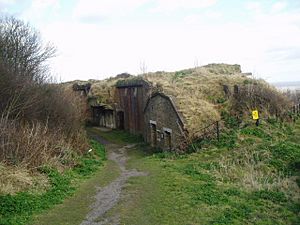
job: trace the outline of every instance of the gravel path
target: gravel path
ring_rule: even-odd
[[[113,144],[108,144],[106,141],[106,147],[108,155],[108,159],[114,161],[120,167],[121,173],[119,177],[108,185],[99,189],[95,197],[95,203],[91,206],[91,210],[88,214],[85,219],[80,225],[104,225],[106,224],[115,225],[119,224],[119,219],[118,215],[114,215],[113,217],[107,218],[102,219],[104,214],[114,207],[120,199],[122,189],[126,183],[127,180],[131,177],[142,176],[146,176],[147,174],[142,172],[138,172],[136,169],[128,170],[126,168],[127,154],[127,150],[134,147],[136,145],[127,145],[123,147]],[[97,140],[103,143],[105,141],[98,137]]]

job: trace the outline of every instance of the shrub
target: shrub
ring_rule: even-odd
[[[54,56],[55,50],[51,45],[42,43],[38,32],[29,25],[12,17],[0,18],[0,127],[0,162],[16,165],[21,164],[29,168],[36,168],[53,159],[63,162],[66,167],[72,165],[72,160],[67,159],[71,154],[68,152],[75,151],[80,153],[88,148],[88,146],[83,129],[84,114],[82,104],[78,97],[70,92],[66,92],[63,88],[56,84],[50,83],[51,79],[47,70],[47,60]],[[67,161],[69,165],[65,165]]]

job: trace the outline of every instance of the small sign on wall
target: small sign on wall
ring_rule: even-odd
[[[253,120],[258,120],[259,118],[258,110],[253,110],[252,112],[252,116]]]
[[[252,116],[253,120],[257,121],[256,122],[256,126],[259,126],[259,115],[258,110],[253,110],[252,112]]]

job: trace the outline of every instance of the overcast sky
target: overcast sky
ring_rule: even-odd
[[[52,42],[58,48],[57,57],[50,62],[53,74],[64,81],[78,79],[101,79],[125,72],[133,74],[141,73],[141,64],[146,65],[147,71],[172,71],[204,65],[210,63],[228,63],[241,64],[243,72],[251,72],[257,77],[261,77],[269,81],[287,81],[300,80],[300,0],[259,0],[255,1],[247,0],[0,0],[0,12],[12,15],[29,22],[40,31],[44,40]]]

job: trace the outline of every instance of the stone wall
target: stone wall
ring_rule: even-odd
[[[151,143],[152,147],[157,147],[166,150],[177,150],[181,148],[182,142],[184,142],[184,134],[182,121],[176,111],[174,105],[169,97],[162,94],[155,94],[152,98],[148,100],[146,107],[144,111],[145,126],[144,133],[144,138],[146,142]]]

